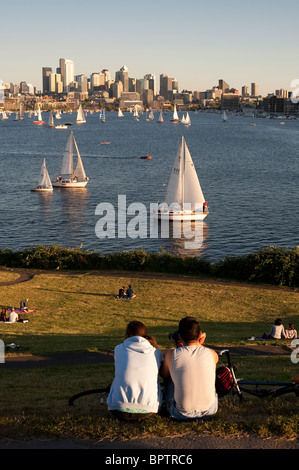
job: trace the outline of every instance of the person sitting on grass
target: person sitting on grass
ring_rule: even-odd
[[[294,324],[290,323],[289,322],[288,326],[285,331],[286,339],[297,339],[298,336]]]
[[[119,293],[117,297],[119,299],[127,298],[126,297],[125,290],[125,286],[123,286],[119,289]]]
[[[162,394],[159,381],[159,371],[163,358],[162,351],[151,344],[156,345],[155,340],[147,334],[147,329],[143,323],[138,321],[132,321],[127,325],[124,342],[116,346],[114,350],[114,356],[115,374],[107,400],[108,408],[116,418],[128,421],[145,419],[158,412],[162,404]]]
[[[4,308],[3,307],[0,315],[0,322],[6,322],[8,320],[6,314],[6,309]]]
[[[216,365],[218,361],[218,354],[213,350],[203,346],[206,335],[202,333],[198,321],[193,317],[184,317],[179,324],[178,335],[183,345],[167,351],[164,358],[160,372],[161,376],[164,380],[166,388],[166,410],[173,419],[180,421],[194,421],[212,417],[218,410],[218,398],[215,385],[216,379]]]
[[[19,321],[19,317],[17,313],[16,313],[14,308],[12,308],[9,313],[9,321],[10,323],[17,322]]]
[[[137,296],[134,293],[131,285],[130,284],[126,292],[126,297],[129,299],[131,299]]]
[[[274,339],[276,340],[285,339],[286,337],[284,326],[283,327],[282,320],[279,318],[277,318],[271,328],[270,334],[264,333],[264,336],[263,334],[262,339],[270,339],[268,340]]]

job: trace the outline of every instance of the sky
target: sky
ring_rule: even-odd
[[[299,77],[298,49],[299,41],[298,23],[299,11],[299,0],[251,0],[246,2],[233,0],[187,0],[151,0],[147,2],[140,0],[89,0],[85,2],[81,0],[15,0],[11,2],[0,0],[0,81],[18,83],[23,80],[41,89],[42,85],[42,67],[52,67],[54,73],[61,57],[74,61],[75,75],[84,74],[88,76],[105,68],[109,70],[113,80],[116,72],[124,65],[129,68],[130,77],[141,78],[150,73],[156,76],[159,91],[159,74],[166,74],[178,80],[180,90],[203,91],[218,85],[218,80],[223,79],[232,87],[241,91],[241,87],[256,82],[259,94],[265,95],[281,88],[291,90],[291,82]]]

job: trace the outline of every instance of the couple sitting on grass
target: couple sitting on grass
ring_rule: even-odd
[[[218,411],[218,398],[215,387],[216,367],[218,356],[216,352],[203,346],[205,338],[196,319],[192,317],[185,317],[180,321],[178,332],[180,343],[173,349],[166,351],[165,357],[153,338],[147,335],[147,330],[144,324],[138,321],[133,321],[128,324],[126,331],[126,340],[121,344],[117,345],[114,351],[115,365],[115,376],[107,399],[108,409],[118,418],[126,420],[141,420],[161,411],[162,403],[162,393],[159,380],[159,374],[164,380],[166,390],[165,401],[166,414],[179,421],[190,421],[212,417]]]
[[[137,296],[134,293],[131,285],[130,284],[128,288],[125,292],[125,286],[123,286],[119,289],[119,293],[117,297],[117,299],[129,299],[129,300]]]

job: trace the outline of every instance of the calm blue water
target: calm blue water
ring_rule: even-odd
[[[126,195],[127,206],[133,202],[142,202],[149,211],[149,204],[162,200],[177,148],[183,132],[191,152],[210,211],[203,224],[204,241],[202,248],[191,254],[208,257],[212,261],[230,255],[242,255],[269,245],[286,246],[298,246],[298,167],[299,121],[287,121],[283,126],[278,119],[255,119],[256,127],[251,126],[252,118],[230,116],[227,122],[223,123],[219,114],[191,114],[192,125],[188,128],[170,122],[171,113],[164,115],[165,123],[159,125],[156,121],[134,121],[130,113],[119,119],[116,113],[107,113],[105,125],[99,121],[99,114],[87,115],[87,124],[75,125],[76,114],[65,114],[57,124],[72,122],[68,130],[57,130],[33,125],[33,118],[26,117],[23,121],[13,122],[14,115],[8,120],[0,122],[0,152],[1,210],[0,247],[20,250],[35,244],[51,245],[55,243],[74,248],[83,243],[83,248],[105,252],[142,248],[148,251],[155,251],[161,248],[173,253],[190,254],[184,247],[184,240],[172,239],[131,238],[99,239],[95,233],[95,226],[100,217],[95,214],[96,205],[103,202],[111,202],[117,210],[118,195]],[[85,190],[73,191],[55,189],[52,196],[30,192],[30,188],[37,185],[42,160],[46,156],[47,168],[53,181],[60,172],[63,152],[70,130],[74,132],[87,174],[90,180]],[[140,155],[150,154],[153,160],[139,160]],[[110,141],[110,145],[101,145],[101,141]],[[44,121],[48,120],[47,113],[43,113]]]

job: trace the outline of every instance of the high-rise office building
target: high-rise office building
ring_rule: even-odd
[[[219,79],[219,87],[222,91],[222,93],[228,93],[230,88],[229,89],[229,84],[224,81],[223,79]]]
[[[43,89],[43,93],[46,93],[50,91],[50,86],[49,77],[52,73],[52,68],[48,67],[43,67],[42,70],[42,79]]]
[[[70,86],[74,81],[74,62],[68,59],[65,59],[64,78],[64,83],[65,91],[68,91],[68,89]]]
[[[256,96],[254,97],[258,96],[258,88],[257,83],[251,83],[251,96]]]
[[[247,86],[243,86],[242,89],[242,94],[243,98],[245,96],[249,96],[249,87]]]
[[[171,99],[172,95],[172,89],[173,91],[172,85],[173,79],[167,75],[163,74],[161,74],[160,77],[160,95],[164,97],[166,99]]]
[[[123,86],[123,91],[125,92],[129,92],[129,71],[127,67],[123,66],[120,70],[115,73],[115,79],[116,83],[118,81],[122,82]]]
[[[149,88],[149,89],[153,91],[154,95],[156,94],[156,79],[155,75],[151,74],[146,74],[143,78],[148,80]]]
[[[83,74],[76,76],[76,80],[78,84],[78,91],[83,93],[87,93],[88,91],[88,85],[87,76]]]

